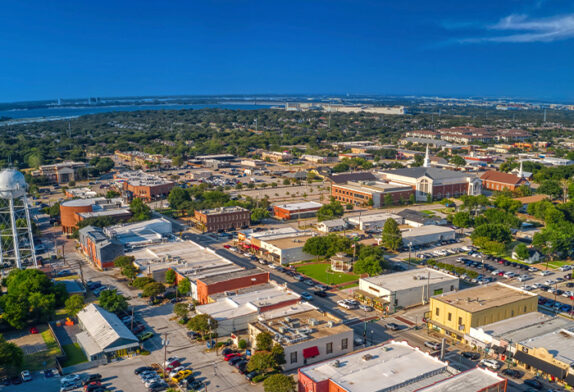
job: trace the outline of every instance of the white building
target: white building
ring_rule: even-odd
[[[163,241],[172,233],[172,223],[168,220],[164,218],[158,218],[145,221],[112,226],[104,229],[104,231],[109,238],[116,239],[128,248],[133,248]]]
[[[285,237],[284,238],[260,240],[260,250],[262,250],[271,261],[281,264],[288,264],[301,261],[309,260],[313,258],[313,256],[308,254],[303,251],[303,247],[308,239],[313,237],[315,235],[312,234],[301,232],[300,235]]]
[[[348,218],[348,222],[353,225],[358,226],[359,230],[371,231],[375,231],[382,230],[385,223],[388,219],[394,219],[399,225],[403,224],[403,218],[399,215],[388,213],[378,213],[380,214],[362,215],[356,216]]]
[[[249,337],[252,347],[256,347],[256,336],[263,332],[269,332],[274,338],[274,342],[280,344],[284,349],[286,362],[283,366],[283,370],[287,371],[349,353],[353,350],[353,330],[341,322],[342,320],[327,313],[312,309],[300,313],[292,314],[286,317],[282,316],[262,318],[249,325]]]
[[[422,304],[428,303],[429,295],[432,296],[460,289],[459,288],[459,278],[430,268],[423,268],[365,278],[359,279],[359,289],[371,296],[384,299],[389,305],[390,311],[394,311],[398,307],[405,308]]]
[[[349,225],[348,224],[344,219],[331,219],[333,220],[328,220],[320,222],[316,225],[318,231],[320,231],[324,233],[328,233],[333,232],[345,230]]]
[[[456,238],[456,234],[455,230],[448,227],[428,225],[407,230],[402,232],[402,241],[404,246],[409,246],[409,244],[415,245],[419,245],[448,240],[453,240]]]

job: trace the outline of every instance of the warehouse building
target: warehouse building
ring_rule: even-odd
[[[425,317],[431,328],[458,340],[463,340],[465,335],[469,334],[471,329],[528,313],[538,311],[538,295],[501,283],[495,283],[462,290],[458,292],[447,293],[431,297],[429,313]]]
[[[249,338],[252,347],[256,347],[256,337],[263,332],[270,333],[273,337],[274,342],[281,345],[284,349],[286,363],[282,367],[284,371],[293,370],[302,366],[308,365],[349,353],[353,350],[353,330],[344,324],[342,320],[328,313],[313,309],[283,317],[282,315],[274,318],[267,317],[249,324]]]
[[[466,371],[461,373],[442,361],[416,348],[411,347],[405,342],[392,342],[344,355],[334,360],[325,361],[298,369],[298,392],[374,392],[389,391],[402,392],[425,391],[442,392],[447,391],[476,392],[483,391],[502,392],[506,391],[506,380],[495,373],[483,369]]]
[[[430,225],[426,226],[423,226],[407,230],[402,232],[402,240],[403,246],[412,246],[428,244],[436,242],[452,240],[456,239],[456,234],[455,230],[448,227]]]
[[[172,233],[172,223],[168,220],[164,218],[159,218],[150,220],[113,226],[104,228],[104,232],[108,237],[116,240],[123,244],[127,249],[131,249],[156,243],[159,243],[167,240]]]
[[[270,238],[260,239],[260,248],[258,252],[261,256],[274,263],[283,264],[288,264],[301,261],[309,260],[313,258],[313,256],[304,252],[303,248],[307,240],[315,236],[315,233],[305,232],[299,232],[294,235],[284,236],[280,238]]]
[[[428,303],[430,297],[436,295],[454,291],[459,289],[460,282],[458,277],[429,268],[424,268],[420,269],[415,269],[394,273],[359,279],[359,289],[354,291],[356,297],[370,305],[388,312],[393,313],[399,308],[405,308]]]
[[[447,225],[447,220],[443,218],[433,217],[435,216],[430,216],[422,212],[410,209],[405,209],[397,213],[397,214],[403,218],[404,224],[408,225],[412,227],[419,227],[427,225]]]
[[[106,270],[114,267],[114,260],[118,257],[124,255],[124,245],[120,242],[114,239],[111,239],[106,236],[102,228],[91,226],[87,226],[79,230],[78,240],[82,251],[91,263],[99,269],[102,270]]]
[[[342,231],[348,228],[349,224],[343,219],[337,219],[327,220],[317,223],[316,227],[318,231],[320,231],[324,233],[328,233],[333,232]]]

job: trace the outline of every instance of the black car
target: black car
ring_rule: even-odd
[[[392,331],[397,331],[401,329],[400,325],[399,325],[395,323],[388,323],[386,326]]]
[[[10,385],[10,379],[8,377],[4,377],[0,379],[0,384],[5,385]]]
[[[184,385],[188,385],[188,386],[193,384],[193,383],[197,381],[193,375],[189,375],[189,376],[182,380],[182,384]]]
[[[159,383],[157,384],[153,384],[148,387],[148,392],[158,392],[166,390],[168,387],[168,385],[164,383],[163,384],[159,384]]]
[[[541,382],[535,379],[526,379],[528,380],[524,380],[524,384],[539,390],[543,388],[543,386]]]
[[[83,384],[84,386],[89,384],[92,382],[97,381],[101,381],[102,377],[102,375],[97,373],[95,374],[90,374],[83,382]]]
[[[22,380],[20,376],[12,376],[10,380],[13,385],[21,384],[22,382]]]
[[[236,352],[233,349],[229,348],[224,348],[221,352],[222,355],[225,356],[227,355]]]
[[[509,377],[516,378],[520,378],[522,377],[522,373],[520,371],[513,369],[505,369],[500,373],[502,374]]]
[[[145,366],[141,366],[143,367],[139,367],[134,370],[134,374],[138,375],[146,371],[153,371],[154,369],[153,367]]]
[[[467,359],[476,360],[480,359],[480,354],[476,352],[462,352],[461,355]]]
[[[248,360],[245,360],[238,362],[235,366],[238,370],[240,374],[245,374],[247,369],[247,366],[249,361]]]
[[[327,297],[327,293],[325,291],[321,290],[315,290],[317,291],[313,291],[313,294],[319,297]]]
[[[259,372],[257,371],[253,371],[245,374],[245,378],[249,381],[252,381],[253,378],[259,374]]]
[[[244,357],[242,356],[236,356],[238,357],[231,358],[228,362],[229,365],[234,366],[239,362],[240,362],[244,360]]]
[[[196,380],[191,384],[191,388],[194,390],[200,390],[204,388],[204,383],[202,381]]]

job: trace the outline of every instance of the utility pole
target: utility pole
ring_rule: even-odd
[[[133,331],[134,317],[134,310],[135,306],[133,304],[132,306],[131,323],[130,331]]]
[[[164,334],[163,344],[164,346],[164,359],[162,369],[163,367],[163,377],[165,380],[166,376],[166,370],[167,352],[168,340],[167,338],[168,334],[166,331]]]

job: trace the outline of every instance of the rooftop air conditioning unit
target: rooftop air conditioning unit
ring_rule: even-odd
[[[327,324],[328,327],[331,328],[334,326],[334,322],[332,321],[328,321]]]

